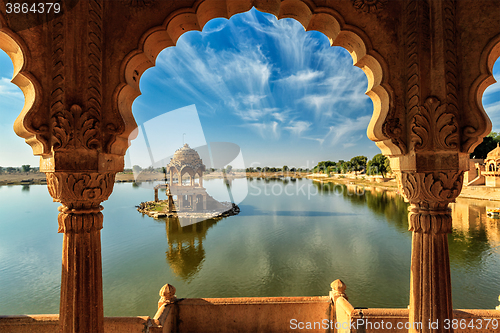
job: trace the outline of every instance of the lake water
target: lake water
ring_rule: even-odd
[[[241,214],[216,221],[210,220],[183,227],[175,220],[155,220],[136,212],[135,204],[153,199],[153,190],[128,183],[118,183],[108,201],[104,202],[104,226],[102,234],[104,304],[106,316],[155,315],[159,290],[166,282],[175,285],[178,297],[308,296],[327,296],[333,279],[341,278],[346,284],[350,302],[356,307],[407,307],[409,300],[411,234],[407,229],[407,204],[393,192],[316,183],[306,179],[294,181],[249,179],[235,179],[232,184],[232,197],[241,199],[249,192],[240,204]],[[58,313],[59,305],[62,235],[57,233],[57,203],[53,203],[45,186],[0,186],[0,315]],[[500,221],[486,218],[486,207],[495,206],[492,202],[459,199],[453,206],[454,226],[449,238],[454,308],[495,308],[500,290]],[[227,197],[227,191],[221,180],[205,180],[204,185],[210,194],[221,201]]]

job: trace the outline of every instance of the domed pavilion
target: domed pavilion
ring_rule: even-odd
[[[203,188],[203,173],[205,170],[205,165],[197,152],[186,144],[175,152],[172,158],[166,168],[169,175],[169,186],[165,187],[169,202],[169,211],[174,211],[173,203],[177,212],[188,211],[199,211],[207,209],[207,194],[205,188]],[[182,178],[187,174],[189,177],[189,182],[185,183]],[[196,176],[198,176],[198,183],[195,182]],[[177,182],[173,182],[176,175]]]
[[[202,160],[197,152],[193,148],[192,150],[187,143],[175,152],[170,162],[167,166],[167,170],[170,176],[170,186],[173,186],[173,175],[177,174],[178,181],[178,185],[183,186],[182,181],[183,176],[187,173],[190,178],[190,182],[189,186],[203,186],[203,173],[205,170],[205,166]],[[195,178],[197,174],[199,178],[199,184],[195,184]]]
[[[488,153],[485,162],[485,171],[482,173],[485,177],[485,185],[488,186],[496,187],[500,186],[500,147],[497,142],[497,147]]]

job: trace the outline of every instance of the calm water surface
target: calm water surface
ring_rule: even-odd
[[[254,179],[248,182],[248,195],[240,204],[240,215],[218,220],[210,220],[183,227],[175,220],[155,220],[136,212],[135,204],[153,199],[153,191],[149,188],[134,186],[130,183],[117,183],[109,200],[104,203],[104,227],[102,231],[104,302],[106,316],[155,315],[159,290],[166,282],[175,285],[178,297],[306,296],[327,296],[333,280],[340,278],[348,285],[347,293],[352,304],[359,307],[404,307],[408,305],[411,235],[407,230],[407,204],[393,192],[329,184],[323,185],[306,180],[291,181]],[[60,284],[62,235],[57,233],[57,203],[53,203],[44,185],[0,187],[0,314],[58,313]],[[500,290],[500,221],[485,218],[486,207],[495,207],[495,203],[459,199],[453,206],[454,228],[449,238],[454,308],[495,308]],[[228,197],[227,191],[220,180],[206,180],[204,184],[210,194],[221,201]],[[246,192],[244,178],[232,182],[232,197],[242,198]]]

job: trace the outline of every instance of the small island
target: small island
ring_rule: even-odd
[[[203,175],[206,168],[198,153],[187,144],[186,144],[174,153],[173,157],[165,169],[165,173],[169,172],[169,183],[161,184],[154,187],[155,195],[155,201],[142,202],[137,208],[138,211],[151,217],[156,218],[168,217],[204,219],[234,215],[238,214],[240,210],[236,204],[229,202],[220,202],[209,195],[203,185]],[[158,194],[159,190],[164,190],[167,197],[167,200],[159,200]],[[187,174],[189,177],[189,182],[183,182],[183,176]],[[176,182],[173,175],[177,175]]]

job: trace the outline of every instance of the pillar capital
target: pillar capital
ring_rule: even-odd
[[[456,197],[460,194],[463,182],[463,171],[456,171],[413,172],[408,172],[404,171],[399,173],[398,182],[401,192],[407,200],[419,210],[426,210],[430,212],[446,210],[448,203],[453,202]]]
[[[101,210],[100,203],[106,200],[112,192],[115,178],[115,172],[109,172],[101,173],[95,172],[46,172],[47,182],[49,193],[53,197],[54,201],[61,202],[65,208],[59,211],[64,214],[72,213],[76,214],[95,213]]]

